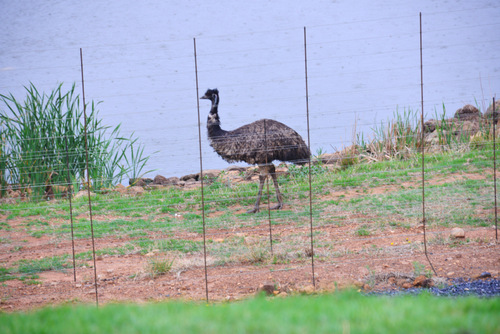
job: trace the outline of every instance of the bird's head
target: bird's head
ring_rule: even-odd
[[[219,101],[219,91],[216,89],[208,89],[205,94],[205,95],[200,98],[202,99],[206,99],[211,100],[213,105],[218,105]]]

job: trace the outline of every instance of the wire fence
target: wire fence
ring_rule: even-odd
[[[101,146],[81,145],[84,139],[97,137],[99,126],[74,134],[40,135],[19,142],[61,142],[57,147],[31,150],[9,174],[6,154],[8,145],[2,147],[2,188],[2,299],[7,304],[40,304],[64,300],[143,300],[181,297],[211,300],[236,299],[263,289],[278,296],[297,291],[331,290],[343,284],[357,284],[369,289],[385,276],[400,279],[409,273],[440,277],[469,277],[485,271],[495,272],[495,256],[498,252],[496,184],[496,108],[492,99],[492,119],[475,115],[471,119],[455,118],[434,107],[443,101],[426,99],[424,86],[432,92],[451,82],[450,78],[441,81],[432,74],[439,68],[458,65],[497,59],[497,52],[466,58],[450,57],[478,41],[448,46],[443,54],[440,45],[425,46],[425,34],[447,33],[445,29],[420,33],[402,23],[409,18],[395,18],[393,23],[405,28],[397,34],[371,33],[370,27],[379,22],[366,22],[368,33],[361,38],[320,38],[337,25],[317,26],[301,34],[288,30],[241,36],[229,35],[194,39],[194,63],[192,41],[168,41],[136,45],[98,46],[80,51],[79,83],[75,66],[27,67],[18,71],[48,71],[59,68],[75,69],[76,89],[82,89],[83,118],[66,117],[66,121],[88,120],[95,107],[84,100],[106,100],[106,117],[127,120],[121,130],[142,137],[155,132],[148,142],[163,147],[156,162],[175,167],[189,161],[189,168],[182,177],[144,177],[140,171],[124,170],[118,177],[101,166],[117,157],[103,154]],[[258,213],[246,213],[258,201],[259,168],[221,165],[222,159],[212,150],[204,132],[203,110],[209,110],[210,102],[200,102],[199,82],[208,82],[228,82],[221,92],[221,121],[231,130],[262,116],[283,121],[301,135],[312,154],[304,167],[284,163],[276,166],[276,174],[284,204],[281,210],[270,210],[281,197],[267,178]],[[286,145],[274,148],[266,138],[261,146],[245,148],[255,154],[287,150]],[[148,56],[151,50],[179,47],[182,52],[160,58]],[[406,105],[393,115],[403,115],[399,122],[377,120],[379,114],[389,115],[396,105]],[[485,23],[449,29],[454,33],[497,26]],[[145,76],[133,74],[139,66],[152,74],[157,67],[164,70],[153,75],[154,88]],[[500,78],[495,72],[488,74],[488,90],[495,91]],[[119,88],[126,82],[136,81],[137,93],[123,92]],[[491,99],[482,97],[474,102],[484,114]],[[362,76],[379,77],[376,85],[360,85]],[[462,94],[449,97],[446,103],[464,105]],[[449,236],[453,227],[461,227],[466,237]],[[366,44],[377,44],[377,52],[364,52]],[[132,180],[129,187],[114,186],[128,177]],[[139,48],[144,50],[139,62],[131,54]],[[348,52],[341,57],[329,52],[337,48]],[[381,102],[366,101],[362,96],[378,96]],[[122,158],[134,162],[135,149]],[[111,77],[99,75],[109,71],[121,74]],[[118,132],[111,133],[112,139],[124,139]],[[108,82],[118,82],[116,89],[109,89]],[[265,130],[268,139],[278,134]],[[225,140],[245,139],[240,134]],[[480,43],[499,44],[487,38]],[[60,117],[46,124],[60,124]],[[394,65],[375,66],[380,61]],[[395,47],[408,39],[414,42]],[[130,106],[122,111],[124,99]],[[213,44],[227,47],[214,50]],[[162,86],[168,80],[168,93]],[[405,93],[400,101],[397,91]],[[102,51],[108,57],[96,57]],[[461,80],[479,80],[471,76]],[[165,93],[167,101],[158,100]]]

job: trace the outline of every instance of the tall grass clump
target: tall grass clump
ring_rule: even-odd
[[[62,83],[49,94],[39,92],[31,83],[26,89],[26,100],[20,101],[11,94],[5,95],[0,94],[0,101],[4,104],[0,108],[0,181],[3,187],[8,183],[16,187],[26,196],[32,193],[32,198],[40,198],[62,185],[67,186],[70,182],[78,188],[85,186],[86,157],[85,142],[85,125],[84,114],[79,95],[75,93],[75,84],[68,92],[63,91]],[[110,187],[121,181],[124,176],[138,177],[149,157],[144,157],[142,147],[133,136],[123,138],[120,134],[120,124],[114,128],[104,125],[99,117],[96,103],[92,101],[86,108],[86,115],[88,148],[90,187],[96,190]]]
[[[5,135],[0,123],[0,198],[4,197],[6,194],[8,184],[7,183],[6,179],[7,167],[7,163],[9,155],[9,153],[8,148],[5,142]]]
[[[376,161],[398,159],[407,159],[422,151],[422,125],[419,111],[405,108],[402,112],[397,109],[394,113],[392,119],[372,128],[373,136],[371,140],[366,140],[363,134],[356,134],[356,148],[359,152],[362,159],[370,161]],[[486,142],[492,140],[491,122],[481,117],[472,121],[466,119],[462,120],[454,117],[446,118],[446,108],[443,103],[442,110],[434,109],[434,118],[424,122],[425,142],[426,150],[432,147],[433,152],[439,151],[443,152],[459,148],[480,148]]]
[[[397,109],[393,115],[393,119],[372,128],[373,136],[373,140],[366,141],[363,136],[358,134],[356,139],[358,147],[364,156],[367,156],[377,161],[384,160],[388,160],[396,158],[404,159],[410,157],[422,147],[421,126],[418,110],[405,109],[401,112]]]

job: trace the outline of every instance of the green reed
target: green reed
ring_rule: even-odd
[[[371,159],[380,160],[385,160],[395,158],[407,158],[421,147],[421,128],[418,110],[405,109],[401,113],[398,108],[393,115],[393,119],[372,128],[373,134],[373,140],[366,140],[363,135],[357,135],[357,144],[361,150],[363,155],[368,155]]]
[[[67,186],[68,182],[85,186],[86,167],[85,130],[84,114],[79,95],[75,91],[75,84],[68,92],[63,91],[61,84],[49,94],[39,92],[31,83],[26,89],[26,99],[21,102],[11,94],[5,95],[0,94],[0,100],[5,108],[0,109],[0,129],[1,133],[0,160],[0,182],[9,183],[20,190],[27,196],[32,193],[34,198],[39,198],[47,194],[49,187],[52,191],[60,186]],[[97,104],[93,101],[86,106],[87,139],[88,149],[90,186],[95,190],[111,187],[122,180],[125,175],[137,177],[149,157],[142,157],[143,150],[137,150],[137,138],[120,136],[120,125],[112,128],[103,124],[98,114]],[[138,154],[142,155],[134,160],[125,157]],[[68,181],[68,168],[70,176]]]

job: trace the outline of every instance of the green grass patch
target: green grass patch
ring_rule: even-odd
[[[482,299],[471,297],[453,299],[433,297],[428,295],[391,297],[364,296],[351,291],[331,295],[311,296],[299,296],[282,299],[278,298],[256,298],[236,303],[210,304],[201,303],[171,302],[140,305],[118,304],[111,304],[99,307],[91,306],[67,306],[46,308],[28,313],[0,314],[0,329],[4,334],[25,333],[165,333],[339,333],[497,333],[500,329],[498,315],[500,311],[500,298]]]
[[[4,267],[0,267],[0,282],[4,282],[10,280],[18,278],[13,275],[12,274],[12,270],[8,268]]]
[[[131,244],[139,248],[141,253],[145,254],[154,249],[155,249],[161,252],[172,251],[178,251],[184,253],[201,251],[202,247],[202,242],[178,239],[165,239],[159,240],[141,239],[132,241]]]
[[[68,264],[67,260],[69,256],[67,255],[61,255],[63,256],[46,257],[46,258],[30,260],[21,260],[17,263],[18,267],[17,272],[25,274],[31,274],[45,271],[56,270],[62,270],[66,268]]]

